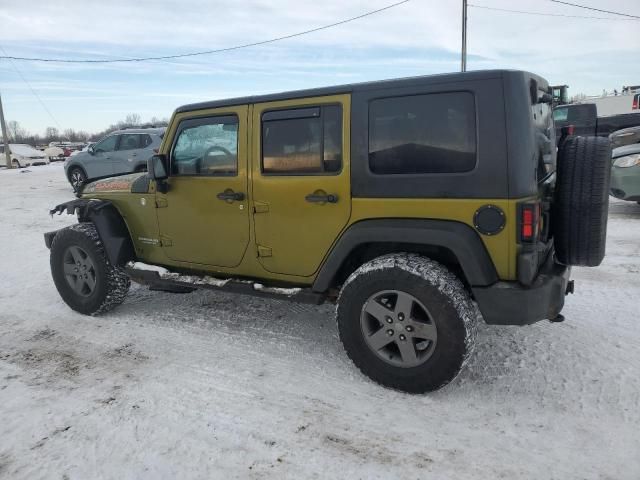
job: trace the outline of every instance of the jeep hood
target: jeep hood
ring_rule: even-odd
[[[104,178],[94,181],[85,185],[81,193],[82,195],[102,193],[131,193],[133,185],[138,181],[144,177],[148,180],[149,178],[146,173],[134,173],[130,174]]]

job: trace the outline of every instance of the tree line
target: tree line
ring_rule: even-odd
[[[114,131],[126,128],[137,128],[154,126],[159,127],[168,125],[168,118],[151,117],[148,122],[142,122],[140,114],[132,113],[126,116],[124,120],[121,120],[98,132],[92,133],[82,130],[75,130],[71,128],[61,130],[55,127],[46,127],[44,135],[29,132],[24,128],[15,120],[6,122],[7,132],[9,139],[9,143],[23,143],[33,145],[38,145],[47,144],[60,141],[71,142],[94,142],[99,140],[108,134]]]

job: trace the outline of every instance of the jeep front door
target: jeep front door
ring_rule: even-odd
[[[348,221],[351,212],[349,153],[349,130],[350,98],[347,94],[317,98],[256,104],[252,116],[252,172],[253,206],[258,258],[263,267],[270,272],[307,277],[313,275]]]
[[[169,154],[170,164],[170,174],[167,193],[156,193],[156,199],[161,244],[167,256],[174,261],[197,264],[226,267],[235,267],[241,262],[249,241],[249,217],[247,205],[247,106],[220,109],[178,114],[170,128],[176,133],[168,132],[169,138],[173,138]]]

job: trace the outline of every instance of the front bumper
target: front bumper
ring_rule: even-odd
[[[555,319],[562,310],[569,280],[571,268],[554,262],[553,255],[548,260],[541,269],[537,277],[530,287],[526,287],[517,282],[500,282],[488,287],[473,287],[472,290],[486,324],[507,325],[524,325],[531,324],[544,319]]]

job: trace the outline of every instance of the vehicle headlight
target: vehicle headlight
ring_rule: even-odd
[[[616,159],[613,163],[613,166],[623,168],[632,167],[640,164],[640,154],[634,154],[632,155],[624,156]]]

